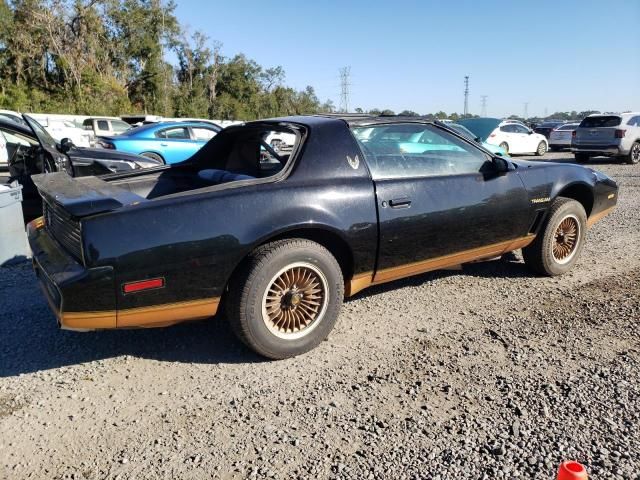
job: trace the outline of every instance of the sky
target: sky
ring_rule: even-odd
[[[190,32],[200,30],[222,45],[222,54],[229,57],[242,52],[264,67],[282,66],[286,73],[286,84],[301,90],[311,84],[322,101],[329,99],[340,106],[340,68],[350,66],[349,108],[411,110],[422,114],[440,111],[462,113],[464,105],[464,76],[469,75],[469,112],[481,114],[481,95],[487,95],[487,116],[524,115],[526,102],[528,116],[543,116],[557,111],[588,110],[613,111],[640,110],[640,0],[509,0],[444,0],[440,1],[420,0],[326,0],[230,1],[176,0],[176,16]]]

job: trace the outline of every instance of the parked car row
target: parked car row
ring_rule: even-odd
[[[499,147],[505,152],[510,155],[517,154],[534,154],[540,156],[544,156],[549,149],[549,145],[545,136],[534,132],[534,131],[521,122],[512,120],[502,120],[494,118],[466,118],[457,122],[467,128],[483,142]]]
[[[565,149],[574,152],[576,162],[583,163],[596,156],[605,156],[619,159],[631,164],[640,163],[640,112],[628,112],[620,114],[591,114],[579,122],[566,122],[558,120],[550,120],[538,125],[533,129],[516,120],[503,120],[487,118],[470,118],[459,120],[458,124],[468,129],[478,140],[487,144],[500,146],[507,154],[535,154],[542,157],[548,150],[555,151]]]

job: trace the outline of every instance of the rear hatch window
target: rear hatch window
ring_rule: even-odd
[[[580,127],[585,128],[613,127],[619,126],[621,122],[621,117],[617,116],[598,116],[594,117],[587,117],[581,122]]]

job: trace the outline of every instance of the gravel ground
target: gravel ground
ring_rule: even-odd
[[[473,264],[461,270],[427,274],[367,290],[345,304],[337,327],[328,340],[308,355],[280,362],[263,362],[235,340],[223,321],[200,322],[163,329],[80,333],[58,331],[28,264],[0,270],[0,478],[95,479],[314,478],[473,479],[516,478],[554,479],[557,465],[566,458],[585,463],[592,479],[640,479],[640,354],[638,324],[640,313],[640,166],[619,165],[603,160],[597,167],[617,180],[621,188],[618,208],[590,231],[580,264],[560,279],[531,276],[519,258]],[[568,154],[550,154],[545,158],[570,159]]]

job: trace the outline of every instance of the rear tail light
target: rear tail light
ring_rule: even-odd
[[[141,291],[146,290],[162,288],[164,287],[165,283],[163,278],[156,278],[154,279],[145,280],[139,281],[131,282],[123,284],[123,293],[127,294]]]
[[[626,130],[620,129],[616,129],[615,132],[615,138],[624,138],[625,136]]]

